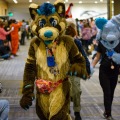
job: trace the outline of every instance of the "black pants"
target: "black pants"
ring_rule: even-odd
[[[21,45],[24,45],[25,43],[26,31],[23,31],[21,34],[21,40],[20,41]]]
[[[104,101],[105,112],[109,114],[107,115],[111,115],[112,104],[114,96],[114,92],[117,84],[118,76],[118,70],[120,69],[117,68],[113,70],[111,68],[107,69],[103,67],[100,67],[99,74],[100,85],[101,85],[103,91]]]

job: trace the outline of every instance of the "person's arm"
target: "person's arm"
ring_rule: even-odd
[[[29,108],[32,104],[32,102],[34,99],[35,98],[34,93],[34,83],[36,76],[37,71],[36,70],[36,65],[35,50],[34,48],[35,40],[33,40],[30,45],[28,55],[28,57],[25,65],[23,79],[23,84],[22,93],[23,95],[21,99],[20,100],[20,106],[24,109],[26,110],[29,109]]]
[[[10,34],[11,30],[7,32],[3,29],[5,28],[1,29],[0,31],[3,35],[7,35]]]
[[[93,68],[94,68],[96,64],[97,64],[101,57],[101,53],[99,52],[97,52],[96,56],[92,62],[91,64]]]

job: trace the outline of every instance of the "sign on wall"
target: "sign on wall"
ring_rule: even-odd
[[[13,16],[13,12],[8,12],[8,16],[11,17]]]

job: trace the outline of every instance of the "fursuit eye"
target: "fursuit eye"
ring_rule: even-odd
[[[41,28],[44,27],[44,23],[41,21],[39,21],[39,25]]]
[[[44,27],[45,23],[44,21],[39,21],[39,25],[41,28]]]
[[[51,23],[54,28],[57,24],[57,20],[53,20]]]

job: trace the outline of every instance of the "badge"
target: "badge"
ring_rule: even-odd
[[[54,56],[48,56],[47,59],[47,63],[48,67],[54,67],[55,65],[55,61]]]
[[[107,52],[106,53],[109,58],[111,58],[114,53],[114,50],[107,50]]]
[[[114,69],[114,67],[115,66],[111,65],[111,69]]]

